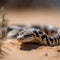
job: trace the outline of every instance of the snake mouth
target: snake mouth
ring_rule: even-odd
[[[31,37],[27,38],[25,38],[21,37],[16,39],[20,42],[31,42],[32,40],[32,38]]]

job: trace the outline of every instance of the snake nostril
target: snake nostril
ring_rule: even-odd
[[[17,37],[17,40],[24,40],[24,38],[22,37]]]

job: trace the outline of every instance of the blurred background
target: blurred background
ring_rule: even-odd
[[[18,7],[18,8],[25,7],[47,7],[51,8],[54,7],[52,8],[60,7],[60,0],[0,0],[0,6],[2,6],[2,5],[6,7],[12,7],[10,8],[15,7],[15,8]]]
[[[60,26],[60,0],[0,0],[0,7],[4,6],[2,7],[4,7],[7,12],[8,10],[8,13],[6,17],[10,22],[11,24],[15,23],[13,24],[47,24],[51,25]]]
[[[0,6],[2,6],[2,5],[6,7],[16,7],[14,8],[19,7],[19,8],[22,7],[56,7],[54,8],[59,7],[60,7],[60,0],[0,0]]]

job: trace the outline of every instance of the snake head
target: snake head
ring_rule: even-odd
[[[21,42],[29,42],[33,41],[34,37],[33,39],[33,33],[29,32],[27,32],[23,34],[19,34],[19,36],[17,38],[18,41]]]

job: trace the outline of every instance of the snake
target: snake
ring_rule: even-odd
[[[41,45],[52,46],[56,46],[60,44],[60,28],[59,28],[52,26],[45,25],[42,29],[40,26],[40,29],[38,25],[36,25],[31,27],[30,27],[24,31],[22,31],[18,34],[17,39],[18,41],[22,43],[30,42],[33,43],[31,42],[36,43]]]
[[[7,38],[16,38],[17,40],[18,41],[22,43],[30,42],[31,43],[36,43],[42,45],[51,46],[55,46],[60,44],[60,28],[54,26],[48,25],[50,26],[46,25],[43,26],[39,25],[29,25],[31,26],[23,25],[10,25],[6,28],[8,28]]]

